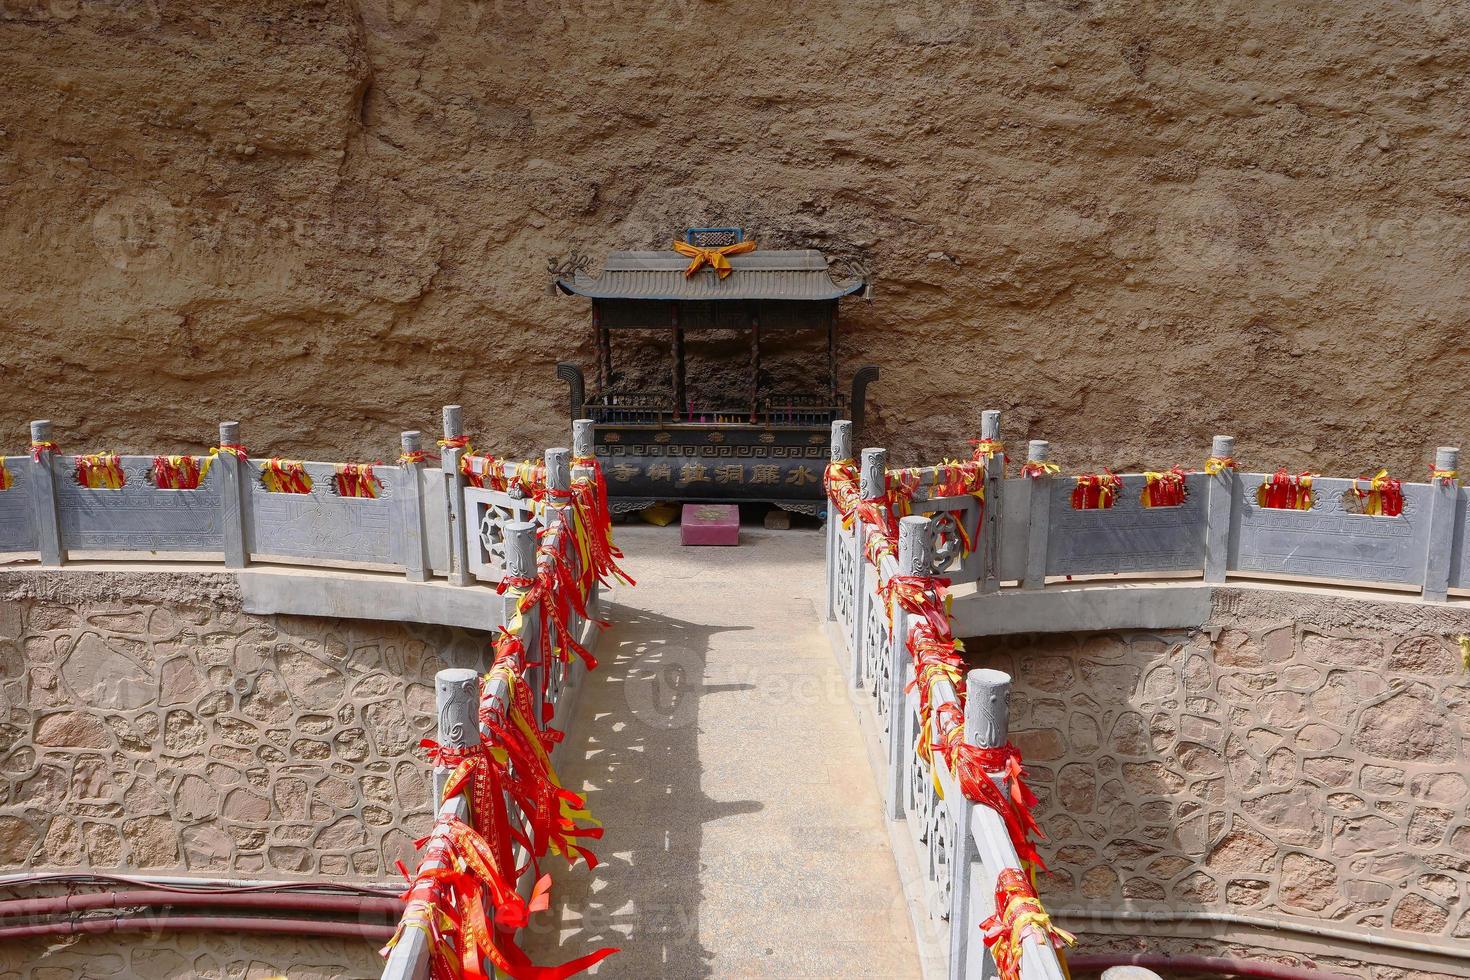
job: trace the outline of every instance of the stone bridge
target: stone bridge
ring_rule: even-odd
[[[557,870],[551,906],[520,938],[538,964],[620,945],[598,976],[981,976],[989,960],[977,937],[997,871],[986,811],[953,792],[937,800],[912,754],[912,671],[900,653],[910,616],[885,589],[893,578],[950,578],[954,632],[968,639],[967,665],[1009,675],[1009,737],[1025,757],[1046,842],[1039,894],[1058,924],[1078,935],[1073,973],[1141,957],[1281,976],[1470,976],[1470,790],[1465,782],[1470,692],[1457,638],[1470,632],[1470,608],[1461,592],[1466,491],[1436,483],[1405,486],[1403,520],[1363,531],[1327,502],[1316,515],[1248,514],[1251,474],[1190,475],[1189,508],[1158,516],[1133,507],[1143,477],[1124,476],[1115,514],[1073,511],[1063,479],[1043,470],[1015,480],[982,459],[975,484],[950,495],[931,471],[918,477],[905,544],[873,563],[862,558],[886,531],[860,512],[819,532],[744,529],[739,549],[679,549],[666,529],[620,526],[618,537],[638,586],[601,594],[590,611],[613,624],[595,640],[599,669],[568,672],[555,723],[568,731],[556,764],[605,826],[598,869]],[[183,926],[136,908],[148,941],[83,925],[96,913],[69,906],[62,920],[0,912],[0,976],[105,977],[378,977],[400,885],[394,865],[418,863],[413,842],[433,830],[435,803],[417,742],[435,729],[435,674],[448,667],[485,668],[491,634],[514,617],[496,584],[513,575],[525,497],[468,485],[457,448],[440,468],[424,464],[409,438],[373,521],[340,500],[314,500],[279,518],[319,552],[291,557],[258,548],[275,499],[252,501],[263,462],[223,456],[210,508],[240,520],[204,518],[171,556],[158,544],[188,513],[160,522],[135,498],[118,514],[69,512],[75,492],[38,493],[28,457],[9,457],[37,548],[0,573],[0,688],[6,701],[0,847],[11,902],[94,890],[274,886],[277,928]],[[1260,525],[1279,516],[1311,527],[1285,549]],[[865,478],[907,480],[870,453]],[[307,909],[301,890],[343,902],[338,909]],[[1400,541],[1367,549],[1338,528]],[[1026,954],[1023,976],[1045,976],[1044,957]],[[88,538],[120,523],[130,538]],[[566,456],[548,454],[549,486]],[[1320,500],[1348,490],[1322,480]]]

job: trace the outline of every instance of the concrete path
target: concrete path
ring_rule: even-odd
[[[599,641],[600,668],[587,677],[564,758],[562,779],[587,794],[592,811],[606,826],[598,870],[555,868],[552,908],[524,941],[536,962],[558,962],[607,944],[624,948],[596,970],[604,978],[852,977],[907,978],[920,976],[915,946],[869,763],[840,673],[822,628],[823,540],[819,531],[743,529],[739,548],[680,548],[677,529],[632,525],[616,528],[637,587],[618,590],[612,628]]]

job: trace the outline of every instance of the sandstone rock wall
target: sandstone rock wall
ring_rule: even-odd
[[[1418,478],[1430,447],[1464,439],[1470,173],[1470,8],[1461,0],[1183,0],[1019,0],[741,4],[668,0],[342,0],[179,3],[175,0],[6,0],[0,13],[0,355],[0,444],[20,446],[27,418],[53,417],[67,449],[141,451],[208,446],[217,421],[240,417],[255,452],[374,459],[394,451],[399,428],[433,426],[441,403],[461,401],[485,448],[525,454],[565,440],[565,391],[551,373],[558,358],[590,363],[586,302],[547,295],[547,263],[629,247],[662,247],[685,224],[742,223],[767,247],[815,246],[872,276],[876,300],[844,307],[843,363],[883,367],[868,444],[892,446],[898,464],[964,450],[984,407],[1005,409],[1008,438],[1050,437],[1060,463],[1120,467],[1200,460],[1214,430],[1240,435],[1242,462],[1353,474],[1381,463]],[[633,356],[632,368],[654,371],[665,350]]]
[[[7,869],[99,869],[157,873],[185,871],[252,878],[339,876],[370,879],[391,876],[396,859],[412,860],[412,842],[430,827],[430,789],[417,742],[434,728],[433,674],[443,666],[481,666],[485,638],[446,628],[242,613],[228,575],[40,574],[33,571],[0,576],[0,867]]]
[[[1043,895],[1055,909],[1224,910],[1262,920],[1322,920],[1367,934],[1405,937],[1426,948],[1462,945],[1470,933],[1470,677],[1462,666],[1455,637],[1470,628],[1470,614],[1413,603],[1344,599],[1282,591],[1220,590],[1209,631],[1070,634],[971,641],[980,662],[1015,674],[1011,727],[1042,799],[1041,822],[1052,842],[1043,850],[1055,873],[1043,879]],[[1134,931],[1132,926],[1099,920],[1101,933]],[[1162,920],[1154,931],[1188,931]]]

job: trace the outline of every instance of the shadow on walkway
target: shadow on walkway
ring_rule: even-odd
[[[585,792],[590,812],[605,824],[605,838],[590,843],[601,862],[594,872],[582,864],[569,871],[555,858],[552,906],[522,937],[535,962],[556,962],[609,944],[624,950],[597,969],[599,978],[710,977],[713,953],[701,944],[698,912],[703,899],[700,856],[704,823],[763,809],[760,801],[716,802],[703,794],[697,735],[702,698],[753,689],[751,684],[705,684],[704,674],[712,634],[752,628],[703,626],[617,604],[608,614],[615,624],[598,643],[599,668],[585,677],[571,733],[560,754],[562,782]]]

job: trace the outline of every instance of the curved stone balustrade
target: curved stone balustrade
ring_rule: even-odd
[[[1073,510],[1070,479],[1040,472],[1036,478],[1001,479],[994,464],[985,473],[986,499],[929,496],[922,470],[912,506],[941,535],[934,516],[964,513],[973,547],[931,562],[922,572],[953,579],[952,629],[969,640],[968,662],[1014,677],[1009,733],[1027,760],[1054,875],[1042,876],[1041,893],[1054,917],[1082,936],[1084,952],[1267,955],[1352,974],[1393,969],[1461,976],[1470,964],[1470,915],[1460,906],[1470,887],[1467,763],[1470,759],[1470,685],[1457,640],[1470,632],[1470,603],[1464,600],[1467,490],[1448,482],[1404,486],[1404,515],[1387,518],[1348,513],[1338,503],[1353,481],[1314,480],[1317,501],[1310,511],[1269,511],[1253,504],[1260,473],[1192,474],[1185,507],[1143,508],[1143,476],[1124,475],[1113,509]],[[985,976],[974,940],[1001,857],[984,857],[996,833],[955,813],[953,786],[939,800],[929,768],[914,757],[912,666],[903,652],[904,614],[895,604],[890,639],[880,585],[897,571],[892,558],[864,559],[869,529],[859,512],[849,528],[828,522],[828,613],[871,734],[879,783],[887,788],[896,854],[928,896],[910,904],[931,972],[956,978]],[[834,461],[854,457],[844,426],[834,426]],[[998,416],[987,412],[985,438],[998,439]],[[1454,452],[1441,449],[1436,468],[1454,469]],[[1044,462],[1046,445],[1033,443],[1029,457]]]

